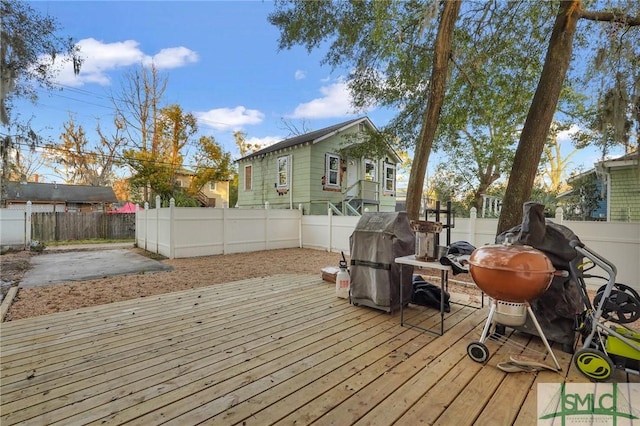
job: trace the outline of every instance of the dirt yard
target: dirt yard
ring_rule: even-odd
[[[182,259],[167,259],[139,249],[131,249],[136,252],[153,258],[173,267],[171,271],[108,277],[100,279],[56,284],[44,287],[20,289],[3,321],[14,320],[120,301],[245,279],[280,274],[316,274],[320,276],[323,267],[337,267],[341,258],[341,254],[309,249],[287,249]],[[18,285],[28,269],[31,256],[47,256],[46,252],[42,254],[26,251],[3,254],[0,258],[0,277],[3,296],[11,285]],[[480,293],[468,273],[450,276],[450,293],[468,295],[473,301],[479,301]],[[415,270],[414,273],[422,275],[425,279],[437,283],[438,270]],[[640,332],[640,320],[627,325]],[[593,300],[594,295],[591,291],[589,297]]]
[[[20,289],[4,320],[8,321],[142,297],[212,285],[220,283],[277,274],[316,274],[321,277],[321,269],[328,266],[337,267],[341,258],[341,254],[309,249],[283,249],[257,252],[181,259],[155,258],[173,267],[172,271],[108,277],[100,279],[56,284],[44,287]],[[47,256],[24,251],[0,255],[0,279],[5,282],[19,283],[29,266],[29,257],[35,255]],[[464,293],[479,294],[474,286],[457,290]],[[426,277],[437,274],[432,271],[415,271]],[[468,274],[460,274],[455,278],[470,281]],[[152,257],[153,255],[140,249],[132,249],[138,253]]]

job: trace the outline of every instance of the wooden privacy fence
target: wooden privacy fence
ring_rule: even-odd
[[[31,239],[41,241],[60,241],[94,239],[131,239],[135,237],[135,213],[127,214],[111,214],[100,212],[77,213],[59,212],[39,212],[31,214]]]

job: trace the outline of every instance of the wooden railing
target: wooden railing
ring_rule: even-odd
[[[197,195],[197,197],[202,206],[207,207],[215,207],[215,198],[210,198],[206,196],[203,191],[199,191]]]
[[[360,216],[364,211],[364,204],[369,203],[369,204],[373,203],[377,204],[379,201],[379,183],[377,182],[365,180],[359,180],[342,192],[344,197],[342,203],[343,207],[342,210],[343,214],[348,215]],[[357,188],[354,195],[348,195],[355,188]],[[357,205],[352,204],[355,201]]]

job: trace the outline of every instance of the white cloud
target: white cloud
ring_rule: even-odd
[[[573,135],[580,130],[581,130],[579,126],[574,124],[572,125],[571,125],[569,129],[558,132],[557,139],[560,145],[564,145],[566,143],[572,143],[571,139],[572,135]]]
[[[242,106],[238,106],[232,109],[228,108],[222,108],[214,109],[204,112],[193,112],[201,125],[213,128],[217,130],[238,130],[247,125],[251,125],[260,124],[264,119],[264,114],[257,110],[248,109]]]
[[[301,104],[296,107],[293,113],[288,116],[288,118],[310,118],[308,119],[341,117],[353,114],[353,110],[350,93],[347,85],[343,80],[329,85],[321,87],[320,91],[323,96],[306,103]]]
[[[306,72],[301,70],[296,70],[294,76],[295,80],[302,80],[306,78]]]
[[[152,57],[147,57],[147,65],[151,65],[152,61],[158,69],[166,69],[177,68],[189,63],[193,63],[198,61],[198,57],[197,53],[185,47],[181,46],[180,47],[166,48],[162,50]]]
[[[133,39],[120,42],[107,43],[91,38],[80,40],[77,44],[80,49],[80,56],[84,59],[79,75],[74,75],[72,63],[64,58],[60,62],[64,62],[56,79],[58,83],[65,85],[78,86],[88,83],[96,83],[102,85],[110,84],[109,72],[122,68],[137,64],[149,65],[153,62],[160,69],[167,69],[180,67],[198,61],[197,53],[183,46],[166,48],[154,55],[145,54],[140,48],[139,43]]]
[[[255,137],[251,137],[247,139],[248,144],[256,145],[260,146],[260,150],[261,149],[274,144],[283,140],[283,138],[274,136],[268,136],[261,138]]]

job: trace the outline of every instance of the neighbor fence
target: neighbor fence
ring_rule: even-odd
[[[62,241],[96,239],[133,239],[135,235],[135,214],[110,214],[102,212],[32,212],[31,204],[27,203],[25,210],[0,209],[0,246],[26,246],[32,241]]]
[[[154,209],[145,208],[135,214],[135,236],[138,247],[171,258],[181,258],[299,247],[349,254],[349,239],[358,221],[359,217],[335,216],[329,211],[327,215],[303,215],[301,210],[265,209],[195,208],[177,207],[172,203],[169,207]],[[562,214],[559,210],[553,222],[567,226],[587,245],[614,263],[618,270],[618,281],[640,290],[640,222],[580,222],[563,220]],[[497,219],[478,218],[474,208],[469,218],[456,218],[450,241],[466,241],[477,247],[494,242],[497,228]],[[26,217],[24,213],[0,208],[0,245],[27,246],[32,236],[24,230],[31,230],[31,214]]]
[[[32,239],[42,241],[58,241],[100,239],[133,239],[135,235],[135,214],[111,214],[103,212],[70,213],[62,212],[38,212],[31,215]]]

